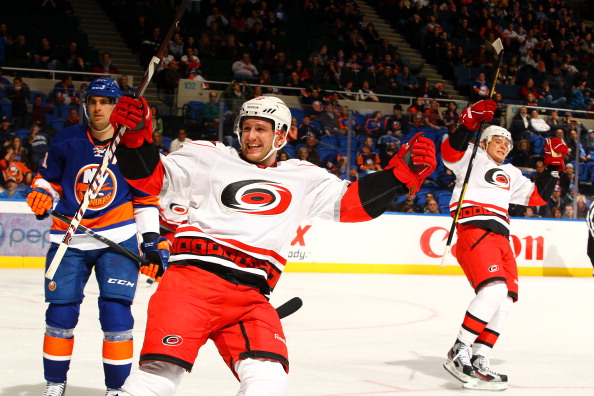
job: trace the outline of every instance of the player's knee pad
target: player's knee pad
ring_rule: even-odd
[[[75,328],[78,322],[80,311],[80,303],[62,304],[58,304],[50,303],[46,311],[46,326],[57,329],[69,329],[71,330]],[[68,337],[60,337],[55,335],[51,335],[60,338],[70,338]]]
[[[288,389],[288,375],[281,363],[274,361],[255,359],[248,358],[237,362],[234,367],[241,384],[237,396],[281,396],[286,394]]]
[[[113,333],[129,331],[133,330],[134,322],[131,310],[131,304],[129,301],[117,299],[111,299],[99,297],[98,301],[99,311],[99,317],[102,330],[106,333]]]
[[[122,387],[123,390],[133,396],[173,396],[180,383],[185,371],[184,369],[176,365],[164,362],[156,361],[150,361],[145,363],[128,377]]]
[[[482,304],[488,305],[492,308],[494,312],[497,311],[508,298],[508,290],[506,284],[503,282],[494,282],[488,284],[481,288],[477,294],[476,298],[481,301]]]

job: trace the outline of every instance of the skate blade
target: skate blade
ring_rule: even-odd
[[[457,379],[462,382],[465,383],[476,381],[476,378],[470,376],[460,372],[456,368],[453,362],[448,359],[443,363],[443,367],[452,375]]]
[[[509,387],[506,382],[500,382],[486,381],[478,379],[473,379],[475,380],[467,382],[462,385],[464,389],[480,390],[491,391],[501,391],[505,390]]]

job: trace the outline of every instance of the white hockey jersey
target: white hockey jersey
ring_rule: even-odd
[[[482,148],[478,147],[476,155],[458,221],[461,224],[472,224],[478,227],[490,230],[494,232],[509,236],[509,204],[529,205],[530,200],[535,189],[534,183],[522,174],[521,170],[510,164],[499,165],[489,158]],[[456,212],[464,180],[473,149],[473,144],[469,144],[468,148],[460,160],[455,162],[448,162],[444,156],[444,165],[452,170],[456,176],[456,184],[450,202],[450,212]]]
[[[301,221],[314,217],[338,221],[341,199],[349,183],[339,179],[325,170],[305,161],[293,160],[279,162],[277,166],[264,168],[247,162],[240,157],[236,150],[219,143],[196,141],[182,145],[181,149],[161,158],[165,174],[160,196],[163,202],[173,201],[188,208],[187,223],[180,226],[175,236],[170,264],[184,260],[198,260],[263,277],[272,290],[286,264],[286,257],[291,239]],[[227,251],[222,255],[221,246]]]

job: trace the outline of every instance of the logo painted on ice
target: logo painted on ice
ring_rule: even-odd
[[[493,265],[488,268],[489,273],[490,272],[497,272],[499,270],[499,266],[497,265]]]
[[[177,346],[182,344],[183,343],[183,339],[181,336],[177,335],[167,335],[169,336],[165,336],[162,340],[162,343],[167,346]]]
[[[117,191],[117,180],[111,169],[106,169],[100,184],[97,194],[91,197],[88,209],[93,210],[100,210],[105,208],[113,201]],[[96,171],[99,166],[98,164],[92,164],[83,167],[77,174],[74,186],[74,192],[78,203],[82,202],[85,193],[89,187]]]
[[[510,188],[510,182],[509,175],[502,170],[503,169],[495,168],[488,171],[485,175],[485,179],[488,183],[500,188],[507,190],[511,189]]]
[[[226,208],[236,212],[263,215],[276,215],[285,212],[292,200],[292,195],[288,188],[274,182],[263,180],[244,180],[246,181],[236,182],[229,185],[224,188],[221,194],[221,204]]]

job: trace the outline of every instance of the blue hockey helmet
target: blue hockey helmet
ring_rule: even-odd
[[[114,98],[114,102],[117,102],[122,95],[119,87],[117,83],[114,79],[101,77],[103,78],[98,78],[90,82],[85,91],[85,102],[87,97],[94,96],[98,96],[109,97]]]

